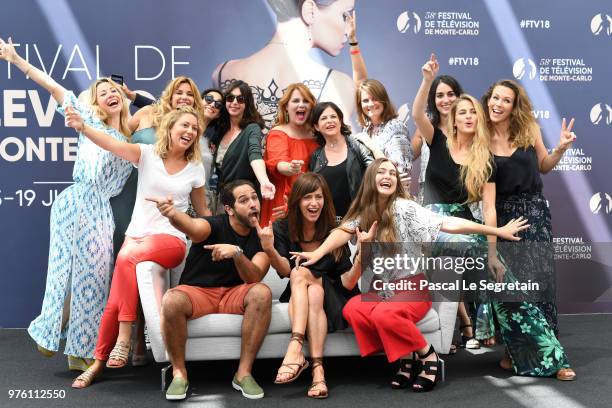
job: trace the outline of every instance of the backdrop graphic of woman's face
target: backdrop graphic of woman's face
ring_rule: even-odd
[[[311,34],[314,45],[332,56],[337,56],[343,48],[347,40],[347,30],[346,17],[354,8],[355,0],[337,0],[329,6],[319,7],[311,26]]]

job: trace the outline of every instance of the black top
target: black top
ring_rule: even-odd
[[[263,159],[262,151],[261,147],[262,131],[256,123],[251,123],[244,128],[232,142],[225,153],[221,167],[217,166],[216,159],[216,153],[214,162],[219,179],[219,189],[225,184],[238,179],[245,179],[254,183],[259,194],[259,184],[250,163],[254,160]],[[216,152],[219,151],[217,146]]]
[[[534,147],[530,146],[526,149],[519,148],[510,156],[494,156],[496,168],[496,173],[495,178],[497,199],[503,198],[511,195],[525,193],[542,193],[543,184],[540,175],[538,158]]]
[[[446,137],[440,129],[436,127],[434,133],[431,144],[428,144],[430,151],[430,157],[427,166],[425,177],[424,200],[422,205],[433,204],[444,204],[463,203],[467,201],[468,196],[467,192],[463,187],[463,183],[460,177],[460,165],[454,162],[447,147]]]
[[[211,234],[205,241],[198,243],[193,243],[189,252],[183,272],[180,279],[180,284],[204,287],[230,287],[239,285],[244,283],[238,273],[232,258],[216,262],[212,262],[212,250],[202,248],[204,245],[221,244],[229,244],[236,245],[242,248],[246,257],[250,259],[258,252],[263,252],[258,235],[255,229],[251,229],[247,236],[242,236],[236,233],[230,225],[228,214],[214,216],[202,217],[211,225]]]
[[[332,254],[327,254],[316,263],[307,267],[315,278],[321,278],[324,291],[324,309],[326,313],[328,324],[328,332],[344,329],[348,326],[347,322],[342,318],[342,310],[347,301],[360,293],[357,285],[351,289],[346,289],[343,285],[341,279],[341,275],[350,270],[352,266],[349,256],[350,252],[348,245],[345,245],[340,259],[336,261]],[[291,258],[290,252],[302,252],[303,250],[299,243],[290,241],[289,236],[287,220],[279,220],[273,224],[275,248],[280,255],[289,261],[292,270],[295,266],[295,262]],[[288,302],[291,295],[291,287],[289,282],[285,290],[278,300],[281,302]]]
[[[337,217],[342,218],[347,212],[351,203],[351,195],[349,189],[349,182],[346,169],[347,163],[346,159],[338,165],[333,166],[327,165],[320,170],[320,174],[324,177],[331,191]]]

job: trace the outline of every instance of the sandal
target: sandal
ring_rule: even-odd
[[[122,368],[127,364],[131,346],[128,342],[118,341],[111,352],[108,360],[105,367],[112,368]],[[114,364],[110,362],[115,362]]]
[[[85,388],[91,385],[93,381],[94,381],[98,374],[94,370],[91,366],[90,368],[85,371],[76,378],[72,384],[72,388],[81,389]],[[80,384],[76,383],[80,381]]]
[[[416,357],[415,351],[413,352],[410,359],[400,359],[400,366],[397,372],[391,381],[391,387],[394,389],[402,389],[412,385],[416,377],[420,371],[420,361]]]
[[[462,348],[471,349],[479,349],[480,345],[479,341],[475,338],[473,334],[471,335],[473,336],[467,336],[463,335],[462,331],[463,329],[468,327],[472,328],[473,327],[471,323],[461,325],[459,329],[461,333],[461,340],[462,344],[461,346]]]
[[[277,379],[273,382],[276,384],[285,384],[290,383],[296,380],[305,369],[309,367],[309,362],[304,357],[304,361],[301,363],[287,363],[281,364],[277,373]],[[290,342],[296,340],[302,347],[304,340],[304,335],[300,333],[291,333]],[[282,381],[278,380],[278,374],[289,374],[288,378]],[[290,371],[279,371],[284,367]]]
[[[440,380],[444,366],[443,361],[439,359],[440,358],[431,344],[428,352],[424,355],[418,355],[422,369],[421,373],[416,378],[412,386],[412,390],[415,392],[430,392]],[[436,355],[436,361],[425,361],[423,360],[432,354]],[[433,380],[424,377],[421,375],[433,375],[435,376]]]
[[[496,337],[494,336],[491,337],[482,341],[485,347],[493,347],[497,344]]]
[[[313,381],[308,390],[307,396],[311,398],[318,399],[323,399],[328,398],[329,395],[325,379],[320,381]],[[322,366],[323,357],[312,357],[312,373],[314,378],[314,369],[317,367]],[[321,385],[325,386],[325,389],[315,388]],[[319,392],[316,394],[311,394],[310,392],[314,390]]]
[[[576,373],[570,368],[561,368],[561,369],[557,371],[556,376],[557,379],[561,381],[571,381],[575,380],[576,376]]]

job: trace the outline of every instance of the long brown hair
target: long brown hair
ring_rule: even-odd
[[[287,214],[289,238],[292,242],[306,242],[304,235],[303,228],[304,224],[300,206],[300,202],[304,196],[313,192],[320,188],[323,195],[323,207],[320,215],[315,224],[315,232],[312,241],[323,241],[336,226],[336,215],[331,192],[324,178],[319,173],[307,172],[298,176],[293,185],[288,200],[288,214]],[[331,252],[334,258],[338,262],[342,253],[342,247]]]
[[[358,219],[362,230],[369,230],[374,221],[378,221],[377,234],[377,240],[381,242],[397,242],[397,233],[393,211],[393,205],[396,199],[401,198],[409,199],[410,198],[399,180],[397,168],[393,162],[386,158],[380,158],[373,161],[368,167],[363,177],[362,183],[355,198],[343,220],[343,225],[347,222]],[[378,192],[376,180],[376,176],[381,163],[390,162],[396,170],[396,189],[387,202],[385,207],[381,213],[379,213],[378,204]]]
[[[476,111],[477,123],[465,164],[461,165],[460,176],[462,182],[468,194],[468,202],[480,201],[482,194],[483,185],[488,182],[493,170],[493,159],[489,149],[489,142],[488,131],[485,122],[485,116],[483,108],[477,99],[467,94],[462,94],[453,102],[448,116],[447,143],[450,152],[457,144],[457,134],[455,120],[455,116],[457,112],[460,101],[466,101],[471,103]]]
[[[488,107],[485,110],[485,115],[489,129],[492,130],[492,123],[489,116],[488,103],[495,87],[500,86],[508,88],[513,91],[514,95],[513,107],[509,119],[509,140],[513,146],[524,149],[534,145],[539,131],[539,126],[535,118],[532,113],[533,108],[530,100],[523,87],[513,80],[504,79],[496,82],[490,86],[486,93],[481,98],[483,106]]]
[[[309,88],[302,83],[292,83],[287,87],[278,103],[277,114],[275,121],[273,126],[278,126],[289,122],[289,117],[287,111],[287,106],[291,98],[292,93],[296,90],[298,90],[302,96],[310,105],[310,109],[311,113],[316,103],[316,100]],[[305,125],[310,126],[308,119]]]
[[[397,117],[398,115],[394,106],[390,99],[386,90],[382,83],[375,79],[365,79],[359,83],[356,92],[356,100],[357,118],[362,127],[368,126],[370,121],[363,110],[361,105],[362,93],[364,91],[371,95],[374,100],[380,102],[383,106],[382,118],[382,123],[386,123],[388,121]]]

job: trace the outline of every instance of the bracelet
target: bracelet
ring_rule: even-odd
[[[353,42],[350,42],[349,40],[349,45],[352,46],[357,46],[359,43],[357,41]]]
[[[24,72],[24,75],[27,77],[32,68],[32,65],[29,65],[28,69]]]
[[[360,54],[360,50],[358,49],[354,50],[351,50],[350,53],[351,55],[355,55]]]
[[[235,246],[236,250],[232,257],[232,259],[236,259],[241,255],[244,253],[242,248],[239,246]]]

